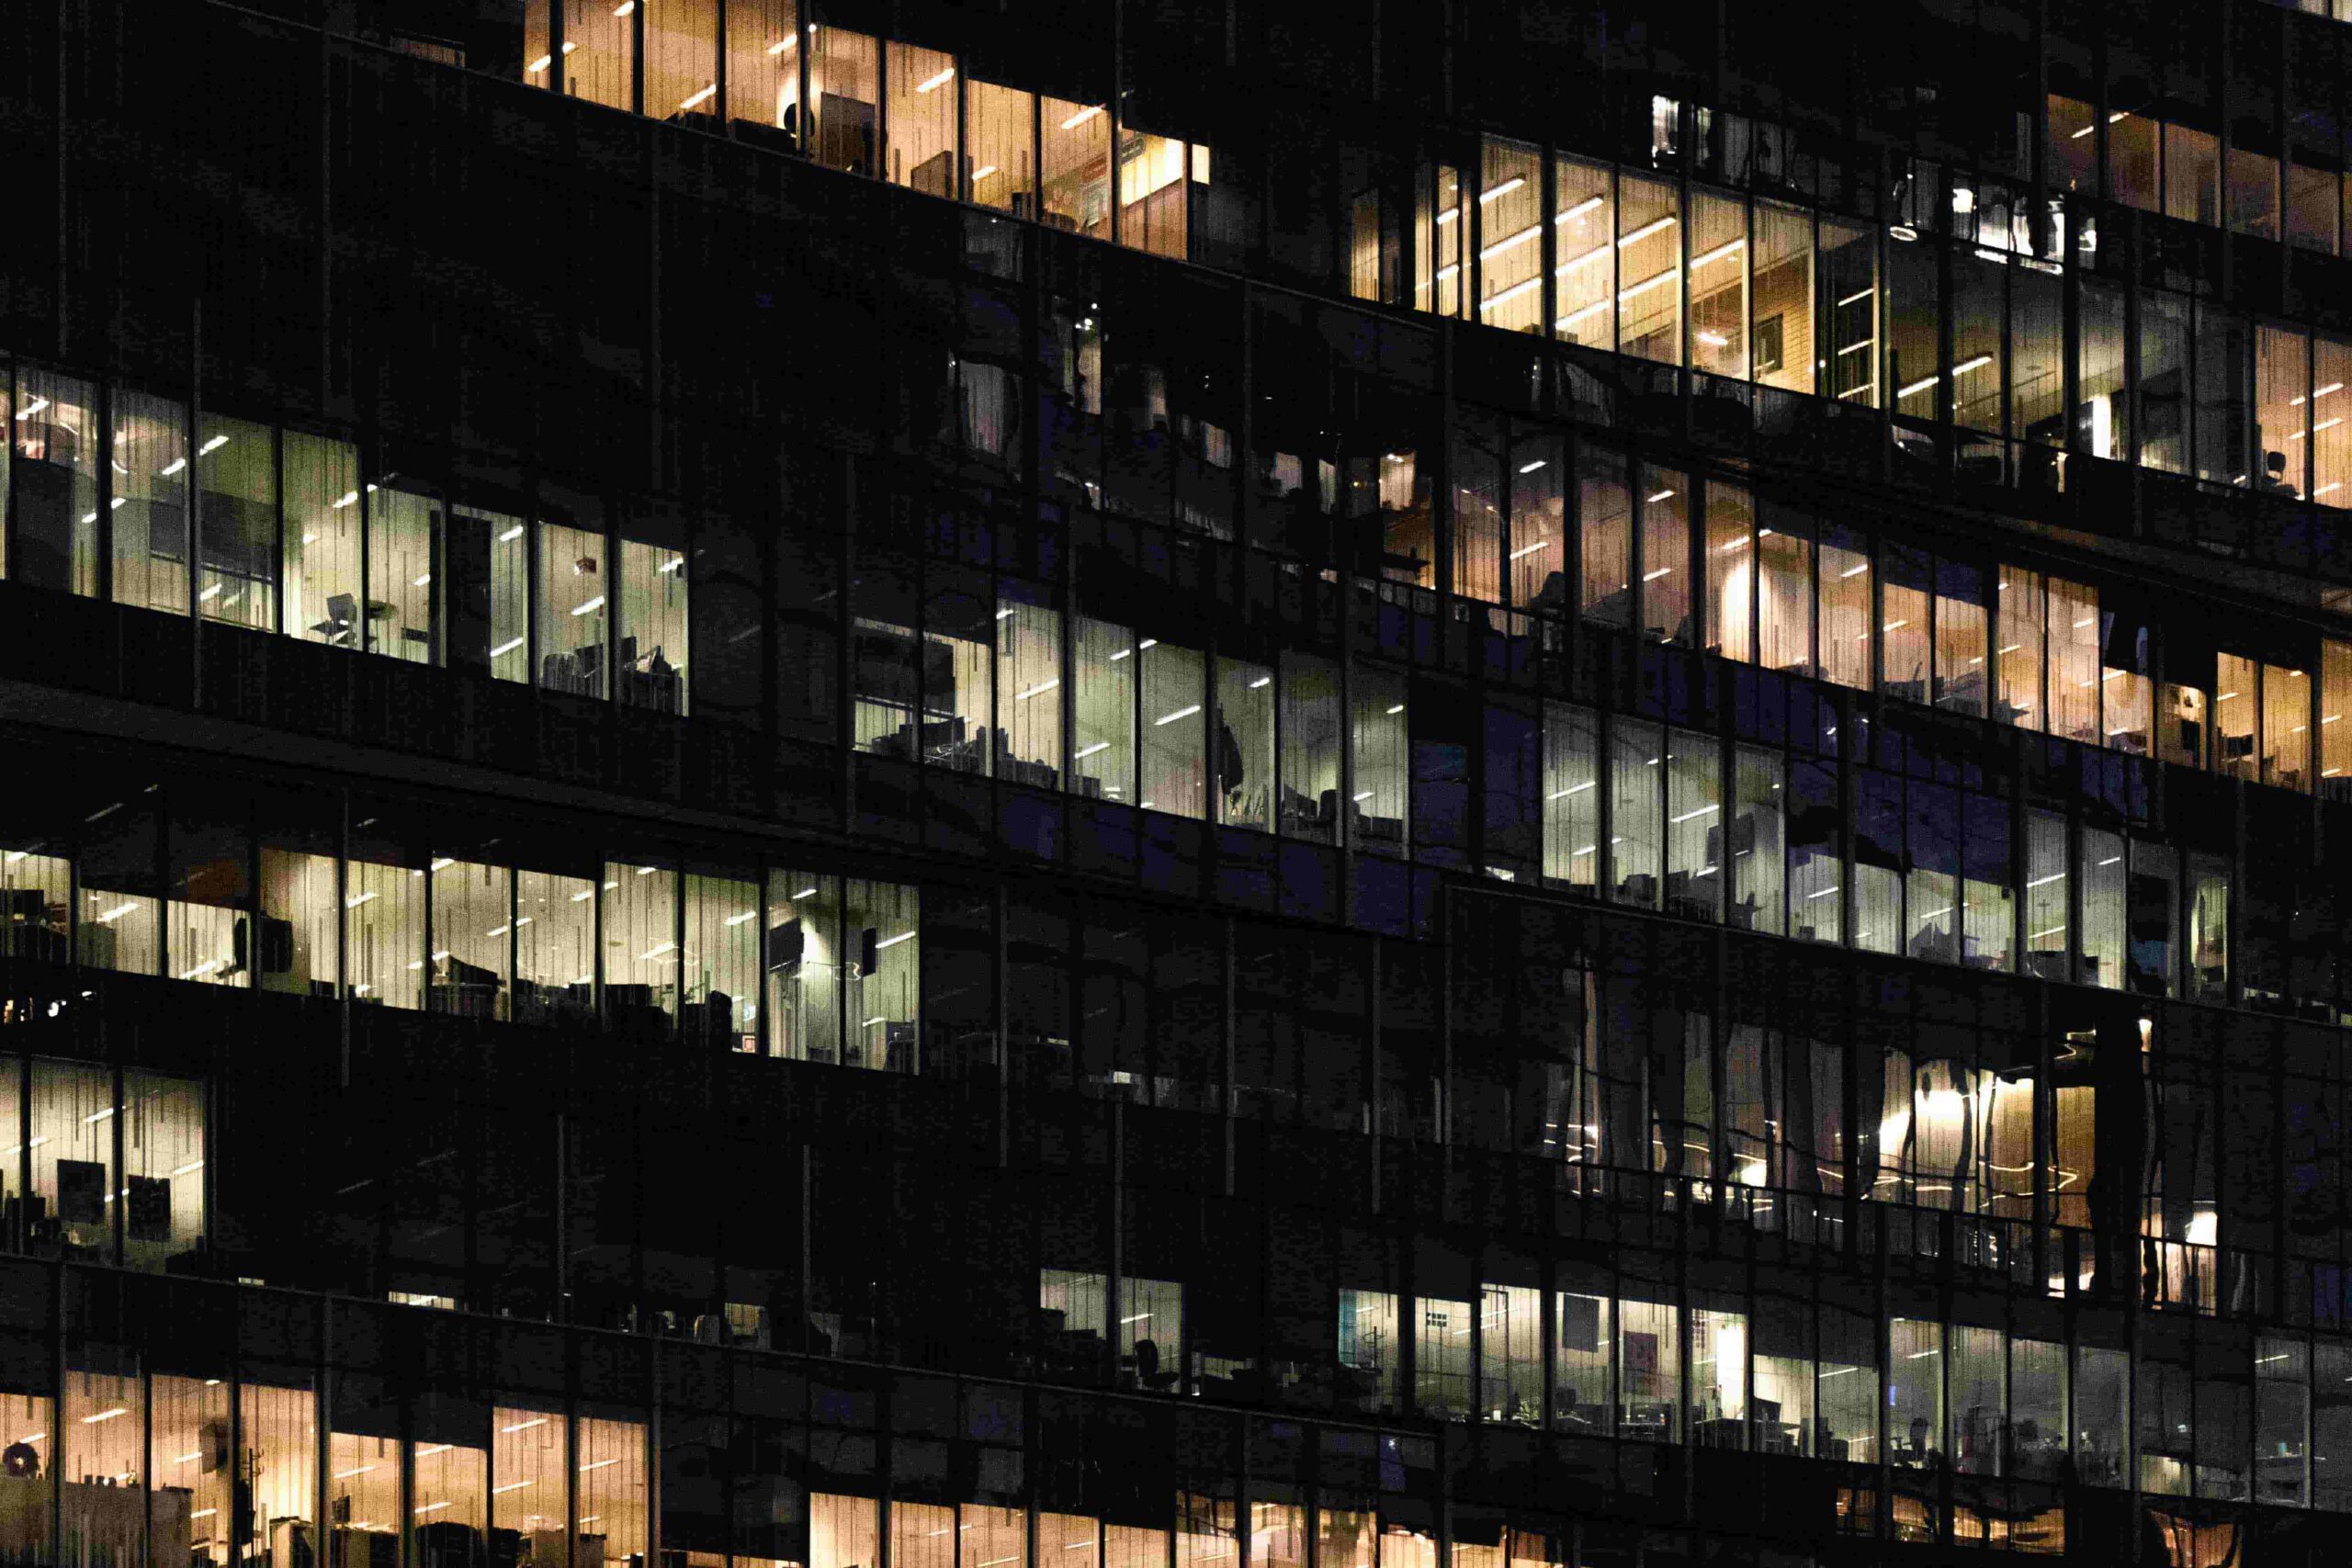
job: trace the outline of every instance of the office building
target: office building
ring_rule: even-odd
[[[2352,28],[2343,0],[1928,0],[1781,8],[1707,0],[0,0],[0,1568],[1785,1568],[2042,1557],[2193,1568],[2333,1562],[2352,1512],[2352,1190],[2344,1134],[2352,992]]]

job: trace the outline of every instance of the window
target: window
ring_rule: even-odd
[[[1618,197],[1618,352],[1668,365],[1681,364],[1681,244],[1677,188],[1670,183],[1627,175],[1620,179]]]
[[[88,1478],[59,1488],[63,1551],[77,1562],[135,1562],[141,1556],[142,1524],[138,1509],[107,1506],[125,1487],[138,1497],[147,1474],[141,1433],[145,1426],[146,1393],[133,1351],[101,1343],[81,1345],[65,1367],[59,1474]]]
[[[517,871],[514,943],[514,1015],[521,1021],[544,1024],[594,1020],[595,971],[594,934],[596,883],[592,863],[574,866],[571,873],[526,868]]]
[[[1928,604],[1930,561],[1924,550],[1886,541],[1881,549],[1881,668],[1879,690],[1923,704],[1930,695]]]
[[[2169,217],[2209,226],[2218,226],[2221,214],[2218,141],[2213,134],[2175,122],[2161,126],[2164,157],[2165,213]]]
[[[1823,764],[1800,761],[1792,765],[1790,779],[1789,917],[1792,933],[1801,940],[1836,943],[1842,941],[1844,901],[1841,823],[1844,819],[1834,768]]]
[[[1632,500],[1625,475],[1625,458],[1622,454],[1580,444],[1577,450],[1577,520],[1580,536],[1582,615],[1594,624],[1629,628],[1634,611],[1632,589],[1633,561]]]
[[[884,45],[888,95],[885,120],[888,130],[888,154],[886,179],[933,196],[958,199],[964,192],[956,160],[958,88],[952,57],[944,52],[892,41]]]
[[[2291,162],[2285,168],[2289,243],[2295,247],[2332,255],[2337,254],[2340,210],[2340,180],[2335,173]]]
[[[489,1434],[482,1429],[486,1412],[477,1402],[454,1400],[444,1404],[420,1401],[413,1404],[409,1458],[412,1467],[412,1551],[421,1562],[432,1547],[450,1539],[481,1538],[488,1525]]]
[[[1759,200],[1753,212],[1752,289],[1754,327],[1751,372],[1756,382],[1786,391],[1811,394],[1817,390],[1814,322],[1818,300],[1811,213]],[[1703,276],[1694,264],[1694,277]]]
[[[766,1003],[770,1053],[786,1059],[839,1064],[842,1060],[842,1006],[845,989],[839,881],[835,877],[776,869],[769,874]]]
[[[1821,1439],[1817,1457],[1857,1463],[1875,1462],[1879,1454],[1880,1359],[1877,1320],[1825,1304],[1819,1310],[1819,1360],[1815,1385]]]
[[[277,1551],[288,1551],[315,1521],[318,1480],[317,1396],[305,1373],[290,1367],[246,1363],[246,1376],[266,1375],[269,1382],[243,1382],[238,1385],[239,1414],[250,1459],[251,1489],[249,1524],[258,1540],[239,1543],[246,1562],[266,1546],[274,1562]],[[225,1513],[216,1517],[225,1521],[234,1517]]]
[[[2027,972],[2047,979],[2066,979],[2069,925],[2067,874],[2066,824],[2064,818],[2049,811],[2030,810],[2026,816],[2025,951]]]
[[[1080,794],[1127,804],[1134,802],[1135,660],[1138,645],[1129,629],[1081,616],[1076,620],[1074,740],[1072,761]]]
[[[436,663],[442,660],[439,600],[446,588],[436,588],[434,570],[441,545],[443,508],[439,501],[401,490],[367,485],[360,506],[367,522],[368,600],[362,645],[370,651],[413,662]]]
[[[1615,901],[1655,909],[1658,906],[1665,763],[1662,730],[1657,725],[1626,719],[1615,724],[1611,750],[1610,792],[1611,818],[1608,857],[1611,897]]]
[[[1600,813],[1598,716],[1588,710],[1547,700],[1544,718],[1544,874],[1545,880],[1590,892],[1598,887]]]
[[[1645,466],[1642,478],[1641,539],[1641,625],[1645,637],[1650,641],[1688,645],[1693,640],[1690,562],[1689,481],[1685,473]]]
[[[2309,676],[2303,670],[2265,663],[2261,671],[2263,738],[2261,778],[2266,784],[2306,793],[2311,792],[2311,713],[2312,695]]]
[[[1962,427],[1996,434],[2004,429],[2003,396],[2006,380],[2002,340],[2008,265],[1974,249],[1952,254],[1952,419]],[[2023,353],[2050,327],[2028,310],[2015,325],[2021,327],[2017,346]],[[1935,417],[1936,394],[1932,384],[1907,401],[1903,411],[1925,418]],[[2062,382],[2063,373],[2053,358],[2042,360],[2031,374],[2036,388],[2043,378]]]
[[[1722,809],[1719,740],[1704,732],[1668,730],[1667,763],[1667,862],[1666,908],[1686,919],[1718,919],[1724,896],[1724,819]]]
[[[67,1254],[106,1263],[115,1259],[111,1201],[120,1185],[115,1157],[115,1089],[112,1070],[74,1063],[38,1061],[32,1064],[28,1118],[30,1192],[44,1216],[38,1236],[59,1245]]]
[[[1690,1314],[1691,1353],[1690,1415],[1693,1441],[1707,1447],[1738,1448],[1746,1446],[1747,1411],[1748,1358],[1747,1318],[1744,1313],[1693,1305]]]
[[[1110,119],[1103,105],[1069,102],[1048,96],[1041,97],[1042,206],[1047,225],[1097,237],[1108,237],[1110,227]]]
[[[1479,310],[1483,324],[1514,332],[1541,332],[1543,324],[1543,171],[1540,152],[1532,146],[1488,138],[1483,143],[1481,187],[1478,199],[1480,284]]]
[[[1204,816],[1209,786],[1204,656],[1193,650],[1144,638],[1136,658],[1141,688],[1142,721],[1138,728],[1141,742],[1140,807],[1198,819]]]
[[[2053,577],[2047,579],[2049,671],[2048,674],[2049,729],[2052,734],[2091,744],[2100,744],[2100,620],[2096,589]]]
[[[688,660],[688,566],[681,536],[665,543],[648,543],[624,537],[619,543],[620,596],[616,695],[622,704],[682,716],[688,711],[685,671]]]
[[[1741,663],[1755,660],[1757,554],[1754,511],[1748,492],[1742,487],[1711,479],[1706,490],[1706,517],[1702,560],[1705,575],[1703,646],[1710,651]]]
[[[1142,130],[1130,124],[1121,125],[1118,186],[1120,243],[1165,256],[1182,258],[1187,254],[1192,184],[1206,174],[1206,148],[1193,148],[1189,155],[1186,141]]]
[[[188,528],[187,421],[184,405],[127,389],[115,393],[114,495],[110,510],[113,555],[113,591],[117,602],[175,615],[187,614]],[[268,543],[275,546],[274,515]]]
[[[843,979],[848,990],[843,1065],[911,1074],[920,1070],[919,947],[920,903],[917,888],[852,879],[844,886],[844,949],[848,955]]]
[[[1825,220],[1819,230],[1824,276],[1821,296],[1829,330],[1826,342],[1825,392],[1835,399],[1866,408],[1883,407],[1878,377],[1883,294],[1879,283],[1875,230]]]
[[[545,690],[594,698],[605,695],[606,627],[612,615],[605,539],[600,533],[548,523],[540,528],[540,580],[538,600],[538,684]]]
[[[1555,1296],[1556,1339],[1554,1384],[1555,1427],[1588,1435],[1606,1435],[1611,1430],[1614,1409],[1610,1382],[1615,1340],[1611,1331],[1612,1302],[1605,1291],[1589,1293],[1562,1291]]]
[[[100,431],[96,412],[96,390],[90,384],[29,366],[19,366],[13,430],[13,460],[8,480],[9,576],[30,585],[95,596],[98,586]]]
[[[714,121],[721,113],[717,86],[718,12],[722,0],[644,0],[645,112],[658,118],[687,123]]]
[[[1891,1456],[1895,1464],[1916,1468],[1936,1468],[1943,1462],[1944,1392],[1941,1361],[1943,1328],[1939,1323],[1897,1317],[1891,1322],[1888,1399],[1888,1428]]]
[[[515,517],[456,505],[448,510],[440,569],[446,621],[445,655],[451,668],[515,682],[528,682],[528,543],[525,522]]]
[[[345,444],[289,430],[283,436],[285,502],[284,550],[287,626],[295,635],[339,648],[359,649],[365,630],[360,614],[361,521],[356,449]]]
[[[687,1040],[745,1055],[756,1051],[759,998],[760,889],[745,877],[688,873],[684,882],[685,1035]]]
[[[2259,713],[2260,664],[2254,660],[2225,652],[2218,655],[2214,700],[2215,768],[2231,776],[2252,780],[2259,777],[2259,761],[2256,748],[2256,717]]]
[[[1835,683],[1867,690],[1871,682],[1871,605],[1873,597],[1866,543],[1859,534],[1840,526],[1825,525],[1821,532],[1818,557],[1820,601],[1820,675]]]
[[[1214,759],[1220,807],[1218,820],[1227,825],[1271,831],[1274,773],[1273,675],[1265,666],[1220,658],[1216,663],[1217,731]]]
[[[563,57],[560,65],[563,93],[616,108],[635,108],[634,77],[637,53],[634,4],[623,9],[598,0],[558,0],[563,6]]]
[[[1740,745],[1735,757],[1734,811],[1727,840],[1730,862],[1730,922],[1740,929],[1780,934],[1784,929],[1784,857],[1787,828],[1782,758],[1777,750]]]
[[[1340,1407],[1370,1414],[1395,1410],[1399,1348],[1396,1316],[1397,1300],[1394,1293],[1342,1289],[1338,1294],[1337,1384],[1335,1397]]]
[[[431,864],[429,878],[432,925],[431,1001],[434,1010],[458,1016],[490,1019],[505,1017],[514,911],[512,874],[506,868],[437,856]]]
[[[1560,155],[1553,161],[1556,317],[1555,332],[1562,341],[1608,349],[1615,347],[1613,304],[1618,248],[1615,243],[1610,170],[1604,165]]]
[[[1116,1339],[1123,1384],[1146,1393],[1181,1393],[1185,1344],[1182,1287],[1175,1281],[1127,1276],[1119,1280],[1116,1317]]]
[[[1487,1283],[1484,1287],[1480,1328],[1480,1413],[1487,1420],[1534,1427],[1543,1426],[1542,1295],[1536,1289]]]
[[[2075,434],[2088,455],[2109,460],[2128,461],[2132,453],[2125,357],[2127,336],[2124,299],[2120,289],[2085,279],[2081,292],[2077,370],[2080,400]]]
[[[204,419],[197,460],[200,536],[198,605],[204,617],[263,630],[276,630],[278,525],[276,438],[269,427],[209,414]],[[119,458],[136,472],[140,465],[129,458]]]
[[[2086,984],[2119,989],[2124,985],[2127,874],[2124,869],[2124,843],[2120,834],[2086,828],[2083,830],[2080,874],[2082,904],[2081,976]]]
[[[783,132],[786,145],[798,134],[800,55],[797,0],[726,0],[728,115],[740,127],[751,129],[755,134]]]
[[[1030,602],[1026,587],[1007,584],[996,612],[997,672],[997,766],[1000,777],[1049,791],[1058,787],[1061,776],[1063,702],[1061,671],[1062,616],[1051,604]]]
[[[1757,596],[1758,659],[1765,669],[1810,674],[1816,671],[1813,657],[1814,583],[1812,525],[1809,519],[1768,503],[1756,538],[1758,579]]]
[[[2193,852],[2188,859],[2188,955],[2190,966],[2188,994],[2191,999],[2224,1004],[2228,998],[2230,973],[2230,886],[2226,861],[2219,856]]]
[[[1418,197],[1415,306],[1448,317],[1463,315],[1469,294],[1466,253],[1471,243],[1472,194],[1459,169],[1449,164],[1423,164],[1419,167]]]
[[[1104,1319],[1109,1299],[1108,1278],[1100,1273],[1046,1268],[1039,1272],[1039,1353],[1048,1372],[1093,1382],[1102,1379],[1109,1341]]]
[[[1425,1416],[1459,1419],[1468,1416],[1472,1348],[1471,1303],[1466,1301],[1420,1297],[1414,1302],[1416,1330],[1416,1409]]]
[[[1679,1404],[1679,1311],[1675,1305],[1627,1296],[1620,1302],[1621,1329],[1618,1341],[1619,1435],[1628,1438],[1672,1443],[1680,1440]]]
[[[2095,111],[2091,104],[2053,94],[2047,98],[2047,150],[2050,182],[2053,189],[2090,197],[2098,193]]]
[[[1395,671],[1362,663],[1355,670],[1352,694],[1353,787],[1350,813],[1351,843],[1363,852],[1402,855],[1408,846],[1408,724],[1404,677]]]
[[[2346,716],[2352,714],[2352,645],[2332,640],[2323,640],[2319,707],[2319,774],[2322,793],[2331,798],[2342,798],[2352,786],[2343,784],[2328,784],[2324,781],[2352,777],[2352,721]]]
[[[817,27],[808,37],[808,100],[813,111],[811,157],[825,167],[872,175],[876,172],[877,42],[873,37],[830,27]]]
[[[967,131],[970,141],[968,200],[1023,218],[1036,213],[1035,152],[1036,98],[1029,92],[975,80],[969,83],[967,106]]]
[[[1949,1331],[1950,1385],[1948,1404],[1951,1424],[1945,1441],[1954,1468],[1964,1474],[2002,1474],[2004,1446],[2014,1441],[2009,1424],[2006,1336],[1998,1329],[1953,1325]]]
[[[2008,801],[1999,796],[1962,793],[1962,941],[1959,960],[1967,966],[2007,972],[2012,967],[2016,915],[2010,857],[2011,836]]]
[[[664,1035],[678,1013],[680,972],[678,881],[676,871],[665,865],[613,862],[605,863],[603,886],[604,993],[608,1025],[618,1031],[639,1034]]]
[[[1693,368],[1731,378],[1747,379],[1750,372],[1748,332],[1749,265],[1747,204],[1740,197],[1696,186],[1691,193],[1689,263],[1691,324],[1690,363]]]
[[[1339,690],[1336,669],[1329,661],[1285,650],[1281,662],[1281,820],[1283,835],[1333,842],[1339,817],[1340,758]]]

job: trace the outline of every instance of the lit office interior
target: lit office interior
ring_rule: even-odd
[[[1966,480],[2058,491],[2067,448],[2232,487],[2346,506],[2352,436],[2319,405],[2352,375],[2352,344],[2256,320],[2168,288],[2141,288],[2137,383],[2126,385],[2124,289],[2094,273],[2098,227],[2087,197],[2336,255],[2351,178],[2301,138],[2286,158],[2239,139],[2224,176],[2215,128],[2177,124],[2143,103],[2096,115],[2086,99],[2052,93],[2043,120],[2052,193],[2038,201],[2026,179],[1905,162],[1885,225],[1838,216],[1804,200],[1679,182],[1501,138],[1483,138],[1475,167],[1424,159],[1351,197],[1346,275],[1354,296],[1690,369],[1715,380],[1893,412],[1904,457],[1932,458],[1939,423],[1956,425],[1957,472]],[[1209,148],[1120,121],[1115,203],[1110,172],[1113,109],[965,77],[953,53],[799,21],[791,0],[670,0],[621,13],[581,0],[534,0],[526,44],[526,81],[620,108],[636,108],[635,59],[644,51],[643,112],[807,154],[819,163],[1109,240],[1140,250],[1200,259],[1211,186]],[[1699,161],[1789,131],[1661,97],[1652,103],[1654,154]],[[2076,430],[2063,413],[2068,369],[2079,387]],[[1948,288],[1934,252],[1952,248]],[[1949,366],[1938,327],[1951,321]]]
[[[1464,410],[1452,458],[1458,493],[1447,538],[1435,541],[1405,453],[1378,465],[1385,549],[1404,542],[1403,578],[1458,594],[2037,731],[2308,793],[2352,773],[2352,734],[2332,727],[2352,691],[2352,655],[2332,641],[2299,662],[2177,638],[2154,673],[2168,628],[2130,598],[1992,556],[1957,558],[1721,480],[1644,461],[1545,423]],[[689,529],[647,512],[619,532],[511,515],[358,481],[355,449],[297,433],[208,417],[198,494],[199,546],[220,527],[229,553],[196,581],[148,564],[170,532],[157,502],[115,494],[101,529],[95,484],[83,543],[53,550],[75,470],[49,457],[54,432],[79,429],[96,389],[25,363],[13,382],[17,433],[6,520],[16,581],[94,592],[106,538],[119,599],[319,641],[660,712],[687,713],[692,639],[737,644],[757,632],[756,599],[715,584],[705,610],[692,606]],[[877,557],[854,583],[854,744],[865,750],[1161,810],[1326,839],[1339,827],[1341,733],[1359,777],[1346,804],[1359,849],[1405,848],[1402,704],[1379,697],[1380,671],[1359,666],[1342,723],[1338,687],[1310,655],[1285,656],[1274,705],[1250,696],[1276,673],[1063,607],[1060,594],[1012,578],[910,570]],[[1268,461],[1309,507],[1373,483],[1335,468],[1310,484],[1304,458],[1273,452]],[[1273,797],[1272,755],[1299,765]]]

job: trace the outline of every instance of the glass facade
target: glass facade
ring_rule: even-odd
[[[1973,1560],[1987,1551],[2187,1565],[2322,1562],[2352,1496],[2343,1107],[2352,830],[2352,439],[2335,412],[2352,369],[2343,20],[2318,5],[1831,6],[1796,30],[1721,6],[1012,6],[734,0],[123,6],[1,15],[0,110],[28,223],[0,264],[0,1566],[1044,1568],[1061,1551],[1135,1568],[1539,1568]]]

